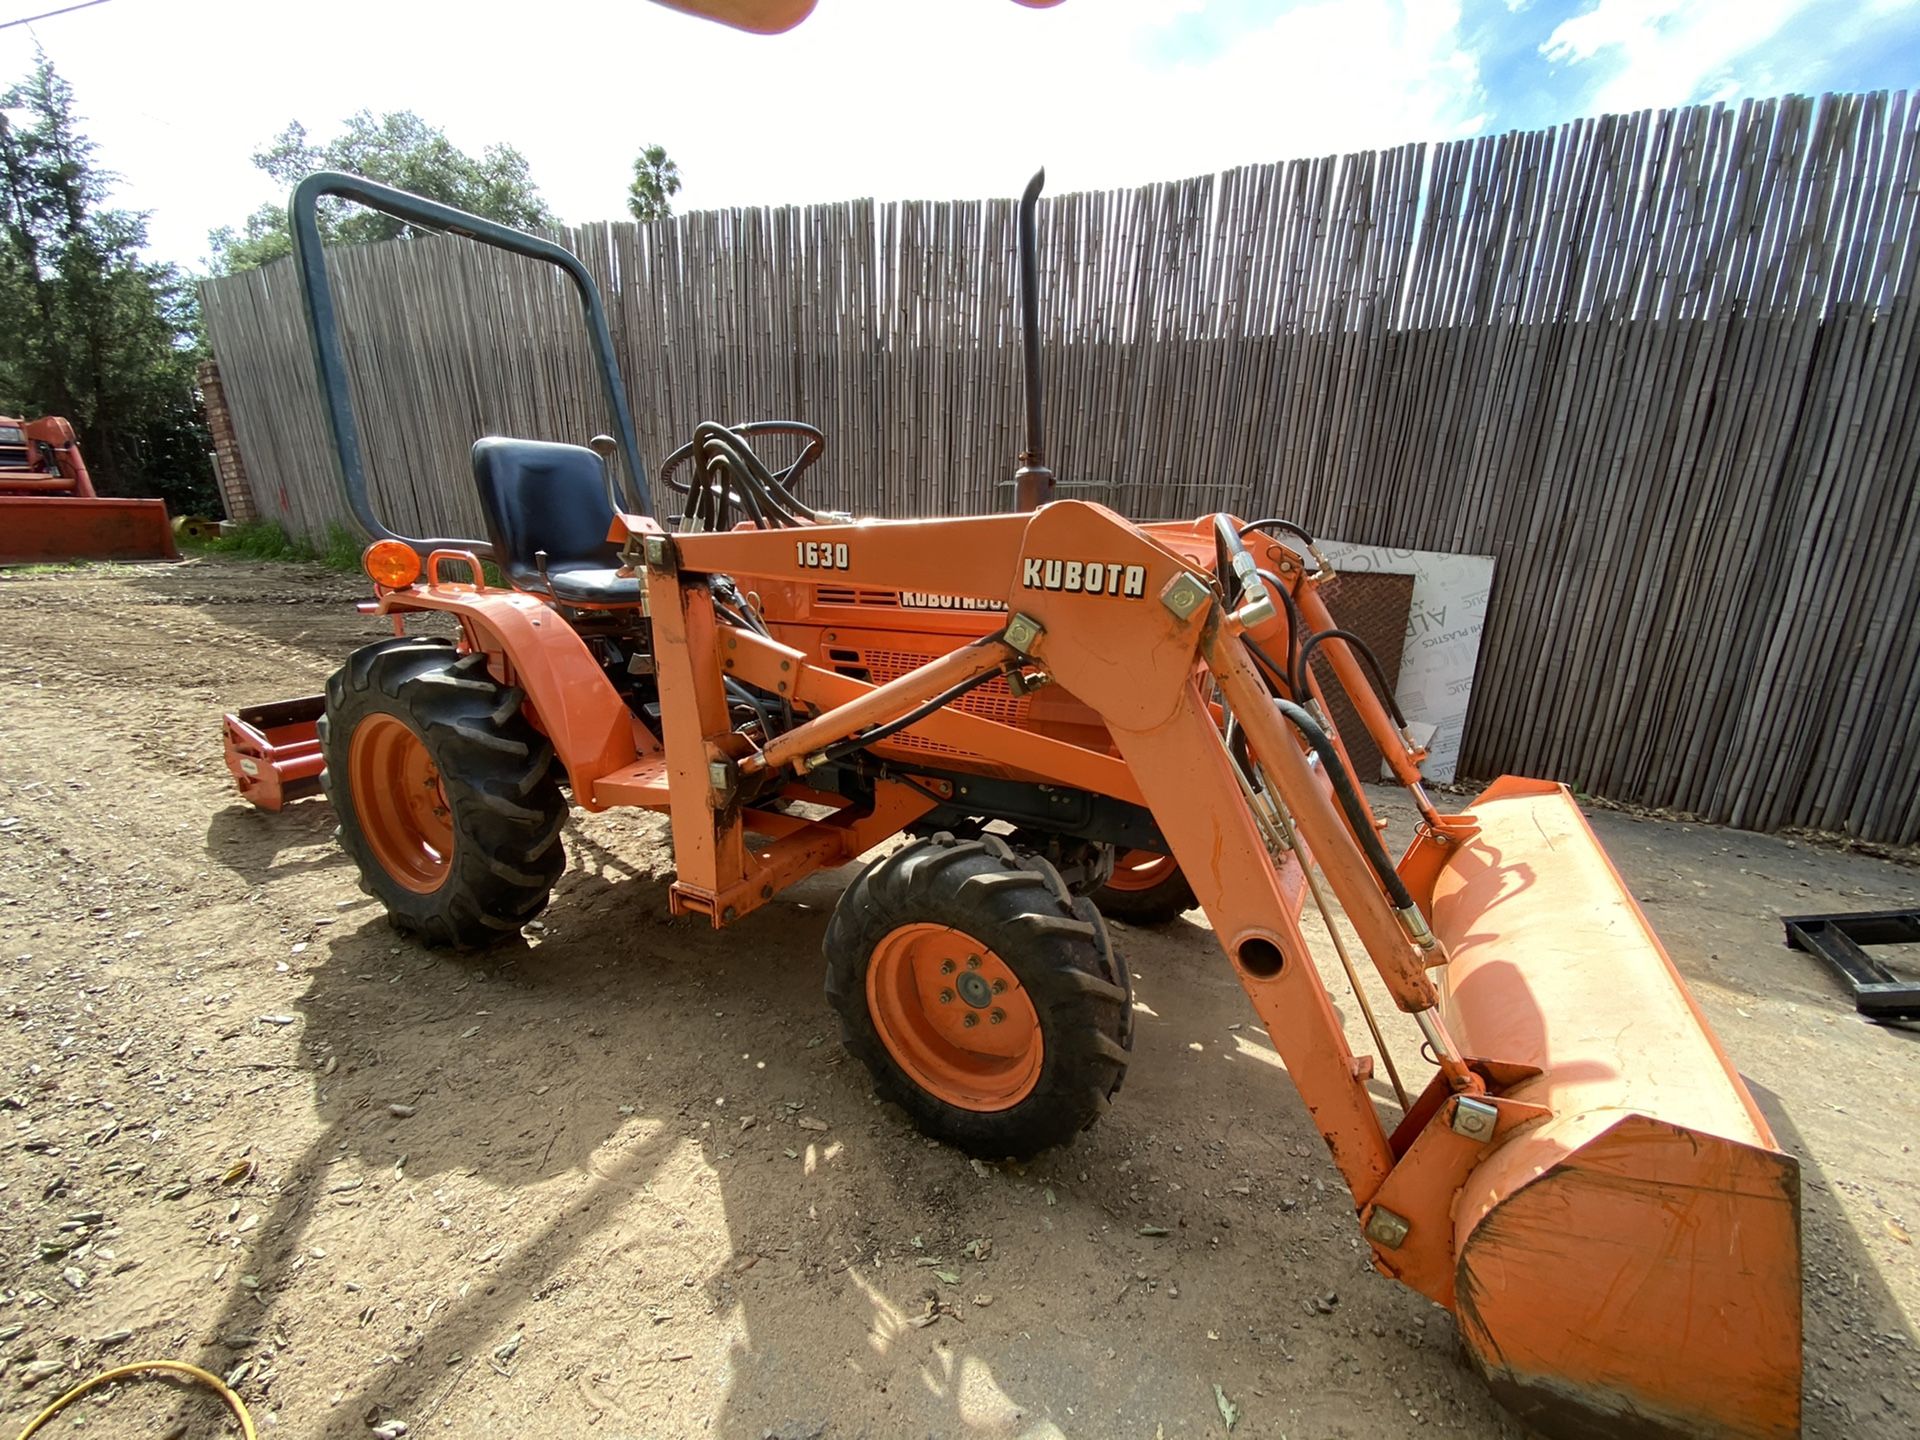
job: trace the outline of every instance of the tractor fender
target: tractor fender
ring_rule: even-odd
[[[567,772],[575,802],[590,810],[606,808],[593,800],[595,782],[638,758],[634,717],[581,637],[543,600],[520,592],[464,586],[432,586],[382,593],[378,606],[381,614],[436,610],[456,617],[469,648],[486,654],[495,678],[524,692],[524,710],[532,724],[548,737]]]

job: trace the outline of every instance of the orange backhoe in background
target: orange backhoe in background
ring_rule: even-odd
[[[1499,1395],[1532,1425],[1558,1436],[1787,1437],[1800,1432],[1801,1301],[1798,1174],[1564,786],[1504,777],[1458,814],[1441,813],[1422,786],[1415,748],[1363,643],[1333,622],[1320,591],[1332,570],[1300,525],[1225,514],[1139,525],[1097,504],[1051,500],[1037,359],[1036,178],[1018,212],[1029,395],[1016,514],[868,521],[809,507],[801,493],[826,437],[800,422],[700,423],[658,476],[679,514],[656,518],[598,294],[580,261],[555,245],[355,177],[320,173],[296,188],[291,219],[316,358],[349,508],[371,539],[364,565],[396,635],[353,653],[319,696],[228,719],[228,759],[245,794],[274,802],[325,781],[345,847],[397,926],[430,942],[474,947],[514,933],[543,908],[566,862],[561,836],[570,808],[644,807],[672,817],[675,911],[729,926],[797,881],[908,837],[858,872],[826,930],[826,991],[847,1047],[923,1131],[980,1156],[1023,1155],[1070,1139],[1105,1112],[1131,1058],[1132,986],[1102,912],[1150,917],[1197,901],[1346,1181],[1374,1267],[1452,1310],[1468,1350]],[[371,503],[314,207],[328,194],[560,266],[577,284],[617,437],[576,445],[484,436],[471,451],[487,539],[403,537],[386,528]],[[1329,716],[1333,689],[1343,689],[1421,817],[1396,862]],[[1339,953],[1373,1053],[1355,1053],[1300,921],[1309,903],[1358,944]],[[1356,971],[1372,964],[1424,1073],[1403,1077]],[[452,619],[457,641],[405,634],[410,615]]]
[[[60,416],[26,420],[0,417],[0,564],[81,560],[175,558],[177,552],[164,501],[105,498],[97,496],[71,424]]]

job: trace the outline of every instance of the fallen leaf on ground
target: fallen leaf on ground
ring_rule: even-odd
[[[1217,1407],[1222,1418],[1227,1432],[1231,1434],[1240,1416],[1240,1408],[1229,1399],[1220,1385],[1215,1382],[1213,1389]]]
[[[921,1315],[909,1318],[907,1323],[915,1328],[923,1328],[934,1323],[943,1316],[954,1316],[955,1312],[948,1303],[930,1297],[926,1302],[926,1308]]]

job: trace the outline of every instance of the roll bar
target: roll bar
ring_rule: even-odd
[[[557,244],[408,192],[343,172],[321,171],[308,175],[295,188],[288,206],[293,249],[311,341],[333,438],[341,484],[356,522],[373,539],[400,539],[425,557],[434,549],[452,547],[479,551],[491,558],[491,547],[467,539],[417,538],[395,534],[374,513],[368,488],[332,290],[317,222],[317,204],[322,195],[347,199],[420,229],[463,236],[478,243],[555,265],[567,273],[578,289],[589,336],[617,433],[629,511],[650,516],[646,478],[602,302],[593,279],[577,256]],[[615,493],[613,464],[604,457],[610,497]]]

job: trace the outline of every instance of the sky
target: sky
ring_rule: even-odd
[[[663,143],[684,174],[680,210],[841,200],[1012,196],[1042,162],[1054,193],[1176,179],[1245,163],[1547,126],[1588,114],[1783,93],[1902,88],[1920,83],[1920,0],[1071,0],[1041,11],[1000,0],[819,0],[813,18],[782,37],[752,37],[639,0],[435,3],[419,0],[114,0],[0,32],[0,78],[24,74],[40,44],[70,83],[102,164],[117,174],[116,204],[148,212],[152,256],[203,269],[209,231],[283,197],[250,158],[295,118],[324,139],[353,111],[413,109],[472,152],[501,141],[521,149],[548,204],[568,223],[621,217],[634,154],[645,143]],[[67,0],[0,0],[0,22],[36,14]]]

